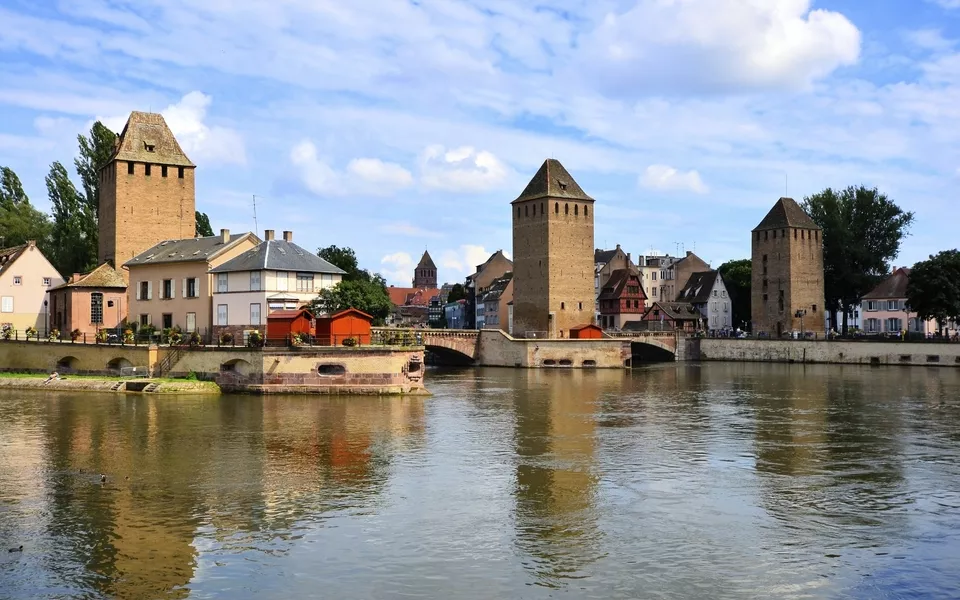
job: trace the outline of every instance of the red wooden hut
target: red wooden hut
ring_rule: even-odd
[[[313,337],[316,333],[316,321],[312,313],[304,308],[296,310],[281,310],[272,312],[267,315],[266,337],[268,341],[287,340],[291,335],[304,334]]]
[[[354,338],[359,345],[369,345],[371,341],[371,332],[372,316],[354,308],[349,308],[330,316],[317,319],[316,329],[317,345],[342,345],[344,340],[348,338]]]
[[[570,338],[579,339],[599,339],[603,337],[603,333],[602,328],[594,324],[588,324],[579,326],[570,329]]]

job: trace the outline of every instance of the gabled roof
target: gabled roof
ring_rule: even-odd
[[[108,163],[115,160],[189,167],[195,166],[185,154],[161,114],[133,111],[117,139],[117,145]]]
[[[864,300],[899,299],[903,299],[907,298],[907,288],[909,280],[910,268],[902,267],[897,269],[888,277],[862,298]]]
[[[300,309],[290,310],[278,310],[271,312],[267,315],[267,320],[291,320],[299,317],[305,313],[312,320],[314,316],[310,310],[303,308]]]
[[[482,273],[485,268],[499,256],[500,256],[511,265],[513,265],[512,261],[504,255],[502,249],[501,249],[491,254],[491,255],[485,262],[480,265],[477,265],[475,272],[467,277],[467,281],[473,281],[476,277]]]
[[[598,300],[616,300],[621,298],[627,285],[632,277],[638,278],[640,297],[646,299],[647,297],[643,289],[642,285],[639,285],[639,273],[633,269],[616,269],[611,275],[606,284],[601,291]]]
[[[616,246],[618,247],[612,250],[607,250],[595,249],[594,260],[595,264],[606,264],[610,262],[616,255],[619,250],[620,252],[620,247]]]
[[[330,318],[333,319],[351,314],[357,315],[371,321],[374,320],[372,316],[358,309],[350,307],[350,308],[345,309],[331,315]]]
[[[0,274],[2,274],[5,269],[12,265],[27,248],[30,244],[26,243],[17,246],[9,247],[11,248],[0,249]]]
[[[483,302],[490,302],[499,300],[509,285],[513,278],[513,272],[508,272],[502,277],[495,280],[490,286],[484,294],[481,300]]]
[[[820,228],[793,198],[781,197],[775,204],[760,223],[753,231],[786,228],[793,228],[819,230]]]
[[[143,252],[126,262],[123,266],[132,267],[150,264],[207,261],[217,256],[226,250],[233,247],[242,240],[249,237],[255,242],[260,240],[253,234],[249,233],[230,235],[228,243],[224,244],[221,236],[212,236],[163,241]]]
[[[646,311],[645,316],[658,308],[668,319],[676,321],[695,321],[702,318],[701,314],[691,303],[685,302],[654,302],[652,306]]]
[[[410,288],[389,286],[387,290],[391,303],[398,307],[410,305],[419,306],[428,306],[431,297],[439,294],[441,290],[434,288],[430,289],[424,288]]]
[[[520,195],[514,202],[519,202],[542,198],[572,199],[592,202],[595,200],[587,195],[559,161],[551,158],[546,160]]]
[[[436,270],[436,265],[427,251],[425,251],[418,265],[417,264],[417,269],[425,268],[426,269],[432,269]]]
[[[678,301],[688,302],[694,304],[704,304],[708,302],[712,291],[719,277],[718,271],[713,270],[711,271],[697,272],[692,274],[682,289],[677,297]]]
[[[105,262],[93,270],[52,289],[71,288],[107,288],[126,289],[127,285],[122,274],[113,268],[110,264]]]
[[[311,273],[340,274],[347,274],[343,270],[335,266],[313,253],[291,242],[283,240],[269,240],[261,242],[256,246],[210,270],[211,273],[269,270]]]

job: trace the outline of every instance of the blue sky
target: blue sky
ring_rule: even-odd
[[[909,264],[957,244],[958,214],[954,200],[960,179],[960,0],[552,0],[548,3],[510,0],[279,0],[272,2],[241,0],[86,0],[54,1],[0,0],[0,163],[16,170],[36,206],[48,209],[43,178],[54,159],[71,165],[78,134],[99,118],[118,131],[130,110],[162,111],[197,168],[197,203],[218,229],[253,230],[252,195],[258,196],[259,229],[294,229],[296,241],[309,248],[335,244],[355,247],[363,266],[382,272],[395,284],[408,284],[413,266],[426,246],[437,262],[442,280],[459,281],[492,251],[511,248],[509,205],[546,157],[557,157],[596,201],[596,244],[633,252],[693,250],[713,264],[749,256],[749,232],[786,188],[798,200],[827,186],[875,185],[918,217],[897,264]]]

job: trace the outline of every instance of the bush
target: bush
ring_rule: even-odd
[[[50,330],[48,333],[48,339],[52,341],[57,340],[59,339],[61,334],[60,330],[55,328],[55,329]]]
[[[140,326],[137,333],[141,338],[150,339],[156,333],[156,328],[152,325],[151,324]]]
[[[107,342],[109,338],[109,333],[107,329],[99,329],[96,334],[96,340],[101,343]]]
[[[358,342],[357,338],[349,337],[351,338],[347,338],[342,341],[342,345],[346,347],[352,347],[357,346]]]
[[[134,332],[131,328],[126,328],[123,332],[123,339],[125,343],[132,343],[134,340]]]
[[[75,330],[71,331],[70,336],[72,341],[76,341],[80,339],[83,335],[79,329],[73,329]]]
[[[25,330],[26,337],[28,340],[32,337],[39,339],[39,332],[35,327],[31,326]]]
[[[197,381],[198,379],[196,372],[192,371],[190,371],[185,378],[186,380],[191,381]]]
[[[234,337],[232,333],[228,332],[224,332],[220,334],[219,339],[221,345],[229,345],[233,343]]]
[[[263,337],[259,331],[254,330],[250,333],[248,337],[247,344],[250,347],[262,347],[264,343]]]
[[[195,347],[201,345],[202,339],[199,332],[195,331],[190,334],[189,340],[189,344]]]
[[[12,326],[8,324],[4,324],[0,330],[0,335],[3,339],[8,340],[12,338],[14,330],[13,330]]]

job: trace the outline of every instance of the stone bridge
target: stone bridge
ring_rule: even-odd
[[[618,339],[628,339],[632,342],[648,344],[669,352],[676,354],[677,352],[679,335],[674,331],[640,331],[636,332],[605,332],[605,336]]]
[[[389,328],[373,328],[372,333],[375,340],[380,343],[395,345],[421,345],[438,354],[444,354],[462,361],[475,362],[478,358],[479,330],[443,329],[411,329]]]

